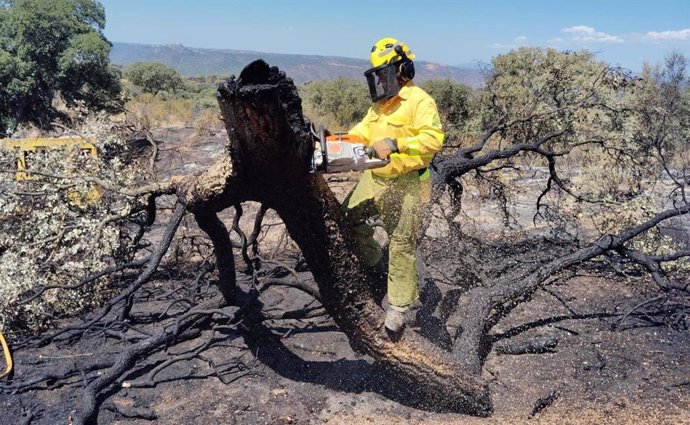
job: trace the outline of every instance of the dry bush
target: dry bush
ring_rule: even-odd
[[[130,112],[130,120],[148,123],[149,127],[176,127],[188,125],[192,121],[193,113],[194,101],[187,99],[161,99],[151,94],[145,93],[132,99],[126,104],[125,109]]]
[[[204,137],[210,136],[224,127],[217,108],[204,108],[199,110],[195,111],[191,124],[194,129],[197,136]]]

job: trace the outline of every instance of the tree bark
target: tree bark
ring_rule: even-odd
[[[243,199],[257,201],[276,211],[284,222],[290,235],[299,246],[319,287],[324,307],[356,348],[366,353],[396,373],[403,384],[414,386],[428,408],[457,411],[478,415],[489,415],[492,409],[487,385],[478,376],[465,372],[450,353],[441,350],[413,332],[406,332],[395,340],[383,328],[383,311],[375,302],[370,289],[370,277],[356,255],[355,244],[338,201],[321,176],[309,173],[313,148],[310,130],[302,115],[301,102],[293,82],[276,68],[258,60],[248,65],[237,79],[233,77],[219,87],[218,98],[223,120],[228,131],[229,141],[227,148],[229,155],[218,177],[206,179],[216,183],[216,189],[207,191],[208,185],[197,180],[194,187],[187,188],[187,197],[194,210],[206,208],[217,211]]]

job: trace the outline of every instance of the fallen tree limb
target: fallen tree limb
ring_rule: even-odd
[[[455,316],[459,316],[458,322],[462,331],[453,345],[453,351],[467,369],[479,373],[484,359],[488,353],[491,344],[487,334],[491,327],[490,318],[492,312],[497,306],[512,303],[512,307],[505,307],[509,310],[519,304],[513,302],[522,297],[528,297],[542,285],[545,280],[563,270],[596,257],[608,251],[619,250],[624,244],[647,231],[667,219],[684,215],[690,213],[690,205],[660,212],[650,219],[617,235],[606,235],[581,249],[546,263],[536,266],[529,270],[503,276],[491,287],[480,287],[472,289],[464,296]]]
[[[120,354],[114,364],[86,387],[81,407],[75,416],[74,425],[84,425],[96,423],[99,405],[99,397],[102,391],[119,380],[122,375],[129,371],[137,359],[175,340],[181,332],[203,322],[210,320],[210,314],[202,315],[190,314],[197,311],[188,312],[185,319],[181,320],[174,326],[169,327],[157,335],[127,348]],[[199,310],[208,309],[214,310],[224,306],[224,300],[218,298],[207,305],[199,306]]]

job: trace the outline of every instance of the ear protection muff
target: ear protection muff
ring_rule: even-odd
[[[407,56],[403,50],[402,46],[396,44],[395,49],[396,53],[401,56],[401,60],[398,69],[398,73],[404,81],[408,81],[414,78],[415,74],[415,70],[413,62]]]
[[[412,61],[408,59],[407,61],[403,61],[400,65],[398,71],[403,80],[408,81],[414,78],[415,72],[414,65]]]

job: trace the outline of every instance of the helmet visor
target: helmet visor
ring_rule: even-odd
[[[369,69],[364,74],[366,78],[372,100],[372,102],[390,98],[394,96],[399,92],[400,88],[396,75],[397,73],[397,66],[394,64],[386,64],[381,66]]]

